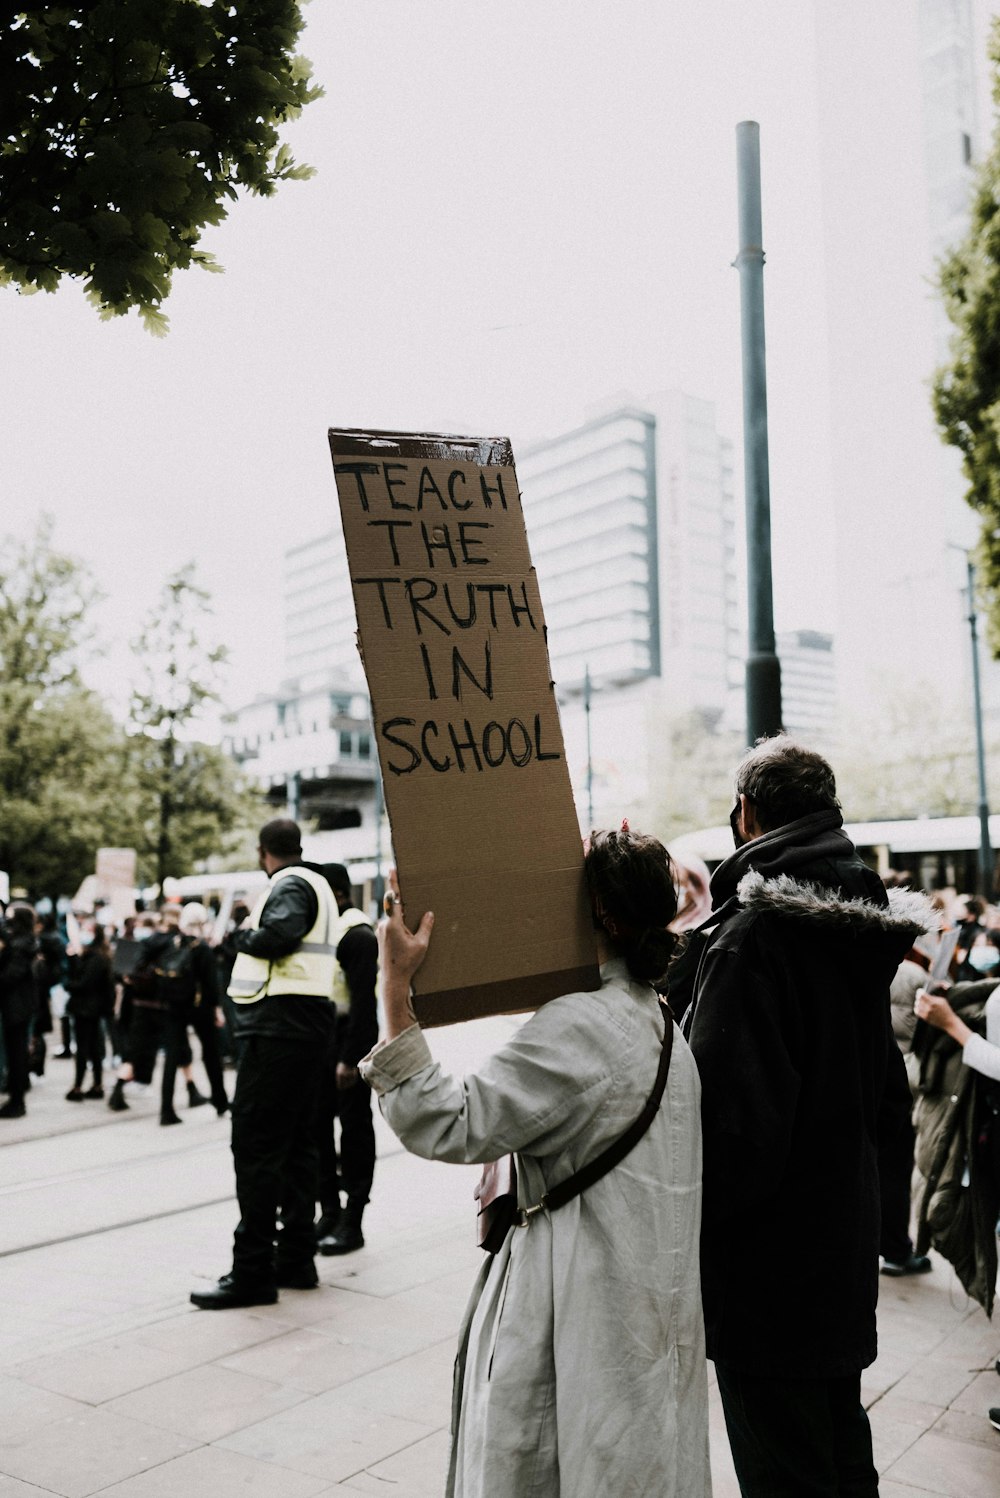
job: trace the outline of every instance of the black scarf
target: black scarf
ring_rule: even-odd
[[[747,872],[754,870],[767,877],[788,872],[821,858],[842,858],[854,853],[854,847],[844,830],[842,814],[836,809],[809,814],[744,844],[718,866],[711,880],[713,911],[717,911],[736,895],[738,885]]]

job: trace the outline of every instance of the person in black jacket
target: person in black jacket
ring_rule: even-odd
[[[237,1033],[245,1043],[232,1105],[232,1144],[241,1219],[234,1235],[232,1269],[208,1290],[192,1292],[191,1302],[203,1310],[275,1303],[279,1289],[311,1290],[317,1286],[314,1226],[318,1163],[316,1114],[324,1059],[335,1019],[332,992],[335,962],[332,941],[338,918],[337,906],[323,877],[303,862],[300,829],[294,821],[282,818],[266,823],[259,833],[259,859],[270,881],[244,927],[233,936],[236,955],[229,991],[236,1002]],[[275,1252],[277,1212],[283,1224]]]
[[[934,917],[926,897],[903,889],[887,892],[844,834],[833,772],[823,757],[781,735],[760,742],[738,766],[732,824],[736,851],[712,876],[713,924],[701,958],[685,1029],[701,1074],[704,1139],[702,1278],[708,1354],[715,1362],[734,1461],[744,1498],[874,1498],[878,1491],[868,1420],[860,1399],[860,1374],[876,1357],[876,1308],[879,1261],[878,1141],[892,1137],[909,1119],[910,1099],[904,1066],[890,1026],[889,986],[901,958]]]
[[[349,873],[343,864],[331,864],[321,867],[336,900],[341,919],[336,952],[338,969],[333,987],[337,1011],[336,1026],[328,1047],[319,1110],[319,1197],[321,1214],[316,1231],[318,1248],[323,1255],[339,1255],[363,1248],[362,1219],[372,1188],[376,1157],[371,1090],[360,1076],[357,1063],[375,1046],[378,1036],[376,985],[378,970],[378,944],[374,929],[354,906]],[[339,1169],[334,1137],[334,1119],[340,1117]],[[342,1211],[341,1190],[347,1198]]]
[[[39,1010],[40,992],[43,979],[35,928],[36,919],[33,907],[23,902],[12,902],[7,908],[0,930],[0,1018],[7,1061],[7,1081],[8,1101],[0,1110],[0,1118],[18,1118],[26,1115],[25,1098],[29,1086],[28,1053],[31,1025]]]
[[[154,966],[158,993],[166,1007],[164,1064],[161,1085],[161,1125],[178,1124],[182,1122],[173,1105],[177,1066],[184,1068],[190,1106],[204,1101],[189,1071],[193,1059],[187,1029],[194,1028],[202,1047],[202,1059],[210,1084],[212,1104],[221,1118],[230,1106],[225,1090],[218,1038],[218,970],[215,955],[202,937],[209,915],[203,905],[194,902],[181,908],[178,928],[158,951]]]
[[[110,948],[104,928],[97,927],[91,939],[90,933],[82,933],[83,950],[80,954],[70,956],[67,987],[70,995],[66,1010],[73,1019],[76,1036],[75,1075],[74,1084],[65,1097],[70,1101],[103,1098],[102,1073],[105,1050],[104,1021],[110,1020],[114,1010],[115,990]],[[88,1063],[92,1069],[92,1087],[83,1092],[83,1083]]]

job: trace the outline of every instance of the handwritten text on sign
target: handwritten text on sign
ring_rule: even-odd
[[[517,768],[563,757],[552,704],[538,700],[539,668],[548,682],[542,610],[531,565],[513,469],[450,461],[376,460],[366,457],[334,460],[363,648],[370,651],[379,635],[391,651],[404,650],[390,715],[377,717],[384,769],[395,778],[425,769],[439,775],[481,773],[506,765]]]

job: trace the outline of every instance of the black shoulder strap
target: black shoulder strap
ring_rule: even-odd
[[[590,1187],[619,1164],[631,1151],[649,1128],[659,1108],[667,1082],[673,1046],[674,1028],[673,1016],[668,1004],[660,1000],[665,1026],[657,1077],[653,1089],[641,1113],[629,1128],[597,1157],[544,1195],[539,1205],[548,1210],[559,1208]]]

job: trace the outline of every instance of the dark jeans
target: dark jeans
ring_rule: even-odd
[[[350,1088],[338,1090],[336,1084],[337,1049],[334,1045],[325,1057],[318,1114],[319,1180],[319,1201],[323,1212],[333,1211],[339,1203],[339,1191],[346,1193],[348,1201],[357,1206],[364,1206],[369,1200],[375,1170],[376,1152],[371,1089],[360,1079]],[[339,1159],[334,1134],[334,1120],[340,1118],[340,1138]]]
[[[169,1113],[173,1108],[176,1075],[177,1067],[191,1065],[192,1054],[187,1034],[188,1026],[194,1029],[202,1047],[202,1060],[209,1080],[212,1104],[220,1109],[227,1102],[213,1006],[198,1005],[192,1008],[168,1013],[164,1027],[165,1043],[164,1065],[161,1084],[161,1110]]]
[[[314,1260],[313,1224],[318,1172],[316,1117],[324,1049],[308,1041],[251,1035],[247,1037],[232,1107],[232,1146],[241,1219],[234,1236],[233,1275],[239,1283],[272,1287],[275,1279],[275,1236],[278,1210],[281,1218],[281,1268],[299,1271]]]
[[[81,1088],[88,1063],[92,1068],[94,1086],[101,1087],[105,1044],[102,1020],[97,1016],[74,1016],[76,1037],[75,1072],[74,1087]]]
[[[23,1104],[29,1081],[28,1053],[30,1021],[12,1022],[4,1018],[2,1022],[3,1041],[6,1054],[7,1076],[7,1089],[11,1103]]]
[[[145,1002],[133,1001],[128,1031],[127,1055],[123,1058],[132,1065],[135,1080],[147,1085],[151,1082],[158,1052],[163,1041],[166,1018],[166,1009]]]
[[[775,1379],[754,1377],[717,1365],[717,1374],[734,1464],[743,1498],[878,1498],[878,1477],[873,1462],[870,1426],[860,1398],[860,1374],[834,1379]]]
[[[880,1143],[878,1159],[881,1215],[880,1253],[885,1259],[894,1263],[904,1263],[913,1252],[913,1244],[909,1234],[911,1202],[911,1181],[914,1164],[915,1135],[910,1119],[906,1117],[892,1139]]]

